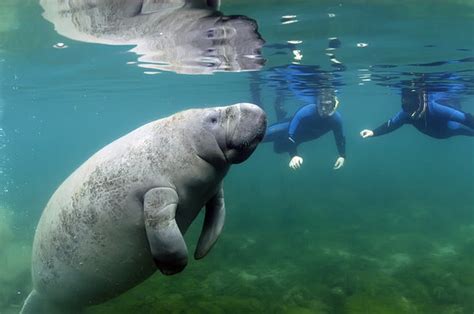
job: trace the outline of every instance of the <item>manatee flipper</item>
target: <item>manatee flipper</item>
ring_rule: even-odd
[[[220,7],[221,0],[206,0],[207,5],[212,8],[219,11]]]
[[[33,290],[28,296],[24,302],[24,304],[20,312],[20,314],[65,314],[76,314],[83,313],[82,308],[72,308],[69,306],[66,308],[57,305],[50,302],[39,294],[36,290]]]
[[[186,4],[188,7],[199,8],[209,8],[215,10],[219,10],[221,1],[219,0],[185,0]]]
[[[201,233],[194,255],[195,259],[199,259],[204,257],[209,251],[215,243],[221,232],[224,224],[225,218],[225,210],[224,193],[222,187],[218,192],[210,199],[206,205],[206,209],[203,227]]]
[[[175,219],[176,210],[179,198],[174,188],[167,187],[162,187],[149,190],[144,197],[144,216],[146,232],[152,255],[157,266],[163,274],[170,275],[177,273],[183,270],[187,263],[187,248],[180,230]]]

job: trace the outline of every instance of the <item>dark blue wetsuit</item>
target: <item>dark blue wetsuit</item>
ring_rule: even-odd
[[[471,115],[460,110],[447,106],[441,105],[436,102],[437,97],[428,97],[428,103],[426,111],[422,117],[418,119],[411,119],[410,114],[404,111],[400,111],[397,115],[386,122],[373,131],[375,136],[377,136],[389,133],[399,128],[404,124],[411,124],[421,132],[429,136],[440,139],[448,138],[454,136],[459,135],[474,136],[474,122]]]
[[[318,113],[317,108],[315,104],[310,104],[304,106],[298,110],[291,120],[274,124],[268,128],[263,142],[274,142],[274,150],[278,153],[288,152],[292,157],[297,155],[297,146],[301,143],[316,139],[332,130],[335,137],[338,150],[340,156],[345,158],[345,138],[343,132],[341,115],[337,112],[330,116],[326,117],[321,117]]]

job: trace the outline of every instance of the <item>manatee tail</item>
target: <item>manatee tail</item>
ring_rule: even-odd
[[[68,308],[60,307],[53,303],[52,303],[43,297],[34,289],[28,296],[25,301],[23,306],[19,314],[64,314],[81,313],[83,309],[72,309]]]

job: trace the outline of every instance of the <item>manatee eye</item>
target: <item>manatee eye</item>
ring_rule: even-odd
[[[219,121],[219,113],[217,112],[212,112],[206,119],[207,123],[208,123],[213,126],[215,126]]]

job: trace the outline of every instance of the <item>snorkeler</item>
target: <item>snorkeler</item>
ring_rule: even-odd
[[[411,124],[421,132],[434,138],[443,139],[459,135],[474,136],[474,118],[470,113],[466,113],[456,108],[440,104],[435,92],[431,96],[423,90],[404,87],[401,94],[402,104],[402,110],[395,116],[384,123],[374,130],[364,129],[359,134],[364,138],[383,135],[394,131],[405,124]]]
[[[344,165],[345,159],[345,138],[343,132],[341,115],[336,110],[338,106],[339,102],[332,89],[322,89],[317,98],[317,103],[308,104],[300,108],[291,119],[273,124],[267,129],[266,134],[262,142],[273,142],[275,153],[281,153],[288,152],[291,158],[288,166],[293,169],[300,168],[303,162],[303,158],[298,155],[297,148],[299,144],[316,139],[332,130],[334,134],[339,155],[334,165],[334,169],[339,169]]]

